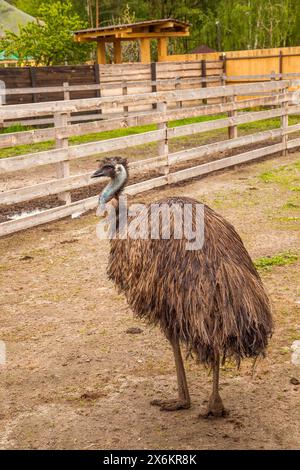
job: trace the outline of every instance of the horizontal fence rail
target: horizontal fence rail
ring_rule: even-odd
[[[183,90],[136,94],[130,95],[118,95],[108,97],[61,101],[19,105],[2,106],[0,112],[1,120],[8,120],[31,116],[44,116],[48,114],[61,113],[72,113],[95,110],[108,103],[112,109],[120,105],[128,105],[155,104],[159,102],[171,102],[190,101],[233,96],[248,96],[253,93],[254,94],[270,92],[274,92],[283,88],[290,83],[287,81],[279,81],[272,83],[263,82],[263,83],[213,87],[206,89],[201,89]]]
[[[14,220],[8,220],[0,224],[0,236],[8,234],[94,208],[97,202],[97,197],[92,197],[72,202],[72,190],[91,187],[99,181],[90,178],[90,173],[70,175],[70,161],[132,147],[157,142],[158,146],[158,156],[128,163],[132,172],[138,174],[153,170],[159,171],[162,175],[126,187],[126,193],[132,195],[158,187],[174,183],[270,155],[278,153],[286,154],[288,150],[300,146],[300,139],[288,140],[289,135],[300,130],[300,124],[288,126],[288,116],[300,112],[300,105],[294,103],[288,89],[296,83],[288,80],[278,80],[268,82],[193,89],[165,91],[74,100],[17,105],[0,106],[0,121],[20,117],[53,115],[54,128],[37,129],[0,134],[0,148],[55,140],[56,148],[34,153],[29,153],[0,159],[0,175],[5,176],[21,170],[25,175],[27,170],[53,164],[57,171],[57,177],[47,181],[11,189],[0,192],[0,207],[29,202],[35,199],[51,196],[56,196],[65,204]],[[109,102],[111,106],[131,106],[137,103],[156,105],[152,110],[130,115],[125,111],[123,116],[115,118],[80,124],[70,124],[70,112],[98,111]],[[229,139],[171,153],[168,148],[171,139],[224,128],[228,128]],[[68,139],[73,136],[143,125],[156,124],[158,129],[125,136],[70,146]],[[281,124],[279,128],[242,136],[238,136],[238,125],[279,117]],[[170,127],[170,121],[200,116],[222,114],[228,117],[220,116],[212,120]],[[203,163],[203,158],[212,157],[251,144],[262,144],[262,147]],[[220,103],[190,105],[189,103],[216,97],[222,99]],[[184,169],[176,170],[177,163],[182,165],[193,160],[197,165]],[[182,108],[169,109],[168,104],[182,102]],[[261,106],[271,108],[261,110],[253,109]]]

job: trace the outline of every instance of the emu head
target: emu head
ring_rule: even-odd
[[[109,177],[111,181],[109,183],[103,190],[99,197],[99,204],[102,209],[107,202],[114,198],[118,198],[119,195],[125,186],[128,179],[128,171],[127,160],[120,157],[111,157],[100,160],[99,168],[91,175],[92,178],[105,177]]]

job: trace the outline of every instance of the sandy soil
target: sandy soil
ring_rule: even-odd
[[[8,237],[0,241],[0,265],[1,287],[0,296],[1,340],[5,342],[7,350],[7,365],[0,367],[0,449],[30,448],[131,449],[283,449],[300,448],[300,387],[289,383],[292,377],[300,378],[300,367],[291,365],[290,345],[296,339],[300,339],[300,260],[287,266],[276,266],[262,275],[273,304],[276,327],[266,359],[258,361],[252,375],[252,361],[245,361],[238,372],[232,364],[226,364],[221,373],[221,391],[224,402],[230,413],[228,417],[218,420],[197,419],[210,394],[211,380],[209,372],[190,359],[185,362],[193,405],[190,410],[164,413],[148,404],[155,397],[167,397],[176,395],[176,381],[172,355],[168,343],[157,329],[151,329],[134,318],[122,296],[117,293],[105,274],[109,244],[97,239],[95,231],[97,219],[93,213],[76,220],[68,219]],[[232,170],[179,186],[146,194],[137,199],[150,201],[168,195],[187,195],[206,202],[222,214],[236,226],[253,258],[289,251],[300,252],[299,208],[285,208],[286,203],[300,198],[286,183],[276,181],[265,183],[258,177],[262,172],[286,164],[293,166],[300,158],[298,153],[285,158],[281,157]],[[141,334],[127,334],[127,329],[133,327],[142,328]]]

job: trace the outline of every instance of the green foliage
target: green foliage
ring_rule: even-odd
[[[297,261],[299,257],[298,256],[297,254],[289,252],[285,252],[272,256],[268,256],[257,259],[254,263],[257,269],[262,270],[269,270],[274,266],[283,266],[291,264]]]
[[[118,19],[125,19],[124,14],[127,5],[136,21],[151,19],[174,17],[191,23],[191,36],[187,38],[171,39],[169,48],[171,53],[187,53],[202,43],[218,50],[232,50],[292,46],[300,43],[300,15],[299,0],[182,0],[98,0],[101,27],[114,23]],[[72,0],[73,9],[83,21],[88,21],[90,26],[95,26],[97,0]],[[11,2],[24,11],[34,16],[38,16],[39,0],[15,0]],[[55,0],[48,0],[47,5],[53,4]]]
[[[137,41],[122,41],[121,45],[122,51],[122,62],[135,62],[139,61],[139,45]],[[137,20],[135,13],[127,3],[122,11],[121,10],[120,16],[112,17],[111,24],[113,25],[124,24],[128,24],[135,23]],[[108,56],[108,60],[111,64],[113,62],[114,52],[113,44],[109,43],[106,46],[106,55]]]
[[[32,22],[20,27],[20,33],[16,34],[11,32],[6,32],[6,36],[2,43],[7,55],[15,53],[19,56],[19,62],[26,64],[30,59],[35,61],[36,65],[44,65],[48,66],[52,65],[73,64],[82,63],[88,59],[92,46],[89,44],[79,44],[73,41],[72,31],[85,28],[86,24],[72,9],[72,3],[69,1],[64,2],[56,1],[57,2],[44,3],[40,6],[37,12],[38,18],[36,22]]]

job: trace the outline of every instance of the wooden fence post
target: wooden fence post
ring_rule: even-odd
[[[169,161],[168,134],[168,122],[167,120],[163,122],[158,124],[157,127],[158,129],[162,129],[165,131],[164,134],[164,139],[158,142],[158,155],[161,157],[165,157],[166,161],[165,165],[164,166],[160,168],[160,173],[163,174],[168,174],[170,170],[169,167]],[[167,104],[166,102],[162,102],[157,104],[157,110],[162,113],[166,113],[167,111]]]
[[[175,82],[175,90],[176,92],[179,88],[180,90],[181,78],[182,77],[176,77]],[[182,101],[178,101],[176,104],[177,109],[178,108],[182,108],[182,105],[183,107]]]
[[[126,95],[128,94],[128,90],[127,83],[125,80],[122,84],[122,95]],[[123,111],[125,116],[128,116],[129,107],[127,106],[123,106]]]
[[[233,107],[234,107],[233,111],[229,111],[228,113],[228,117],[236,117],[238,114],[236,108],[236,95],[235,95],[228,97],[228,102],[232,103]],[[229,139],[234,139],[238,137],[238,129],[237,125],[231,125],[233,126],[228,126],[228,135]]]
[[[96,90],[96,97],[101,97],[101,89],[100,84],[101,86],[100,73],[100,64],[95,63],[94,66],[94,72],[95,84],[98,85],[99,85],[99,89]],[[97,114],[102,114],[102,109],[98,109],[97,112]]]
[[[56,164],[57,172],[57,179],[65,178],[70,176],[70,168],[69,161],[64,161]],[[62,127],[68,126],[68,113],[54,113],[54,125],[55,129]],[[60,138],[56,137],[55,141],[55,145],[57,149],[63,149],[67,148],[69,144],[68,142],[68,138]],[[71,192],[64,192],[59,194],[58,193],[58,198],[63,201],[67,204],[71,203]]]
[[[34,88],[38,87],[37,86],[36,79],[36,75],[35,68],[30,66],[29,69],[31,83],[31,87]],[[34,92],[32,95],[32,100],[34,103],[38,102],[37,96]]]
[[[201,72],[202,84],[202,88],[206,88],[207,86],[206,77],[207,79],[206,64],[206,60],[201,60]],[[207,104],[207,99],[204,99],[202,100],[203,104]]]
[[[226,82],[227,76],[226,77],[227,71],[226,54],[224,53],[220,56],[220,60],[222,60],[222,67],[221,82],[221,86],[226,86]],[[221,102],[224,103],[226,102],[226,98],[222,97]]]
[[[280,50],[279,57],[279,73],[280,75],[279,80],[283,79],[282,78],[283,72],[283,54],[282,50]]]
[[[64,100],[70,100],[70,99],[69,82],[64,82],[63,85],[63,90]],[[71,113],[67,113],[68,121],[69,122],[71,117]]]
[[[286,86],[283,90],[283,99],[281,107],[282,109],[281,123],[282,133],[283,131],[282,138],[282,143],[284,147],[282,154],[284,156],[288,155],[288,150],[287,146],[288,142],[288,134],[287,132],[289,124],[288,105],[289,107],[288,96],[288,87]]]
[[[64,96],[64,100],[70,100],[70,99],[69,82],[64,82],[63,85],[64,90],[63,92]]]
[[[156,62],[152,62],[150,65],[151,81],[152,82],[156,82],[154,83],[156,84],[152,83],[151,87],[151,91],[154,93],[158,91],[157,88],[157,71]],[[156,109],[157,107],[156,103],[153,103],[152,106],[153,109]]]

